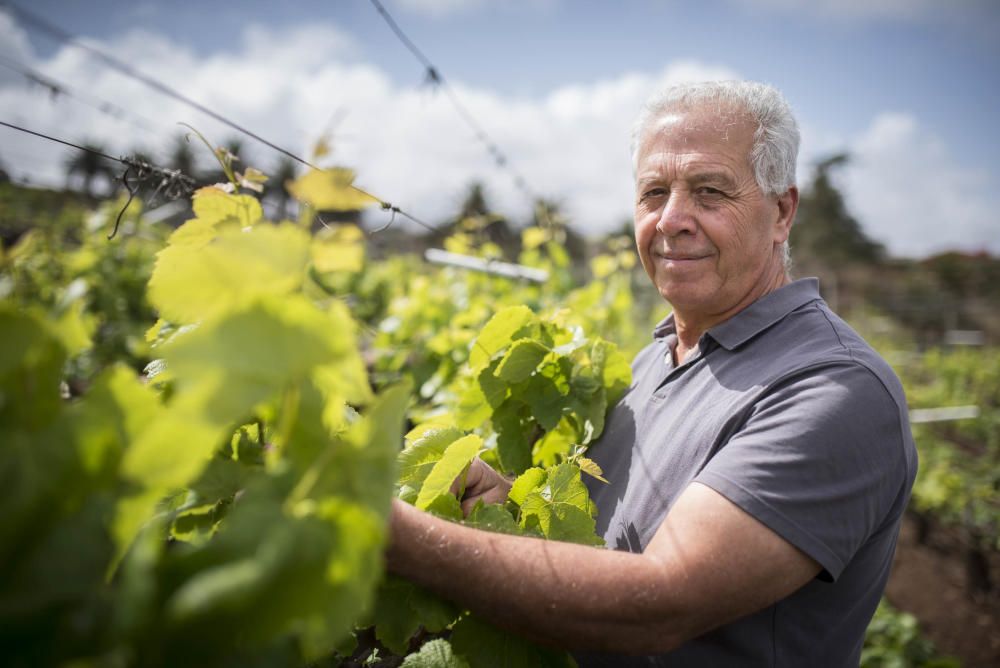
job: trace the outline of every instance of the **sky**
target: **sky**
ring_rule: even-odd
[[[696,3],[677,0],[382,0],[401,28],[437,68],[456,97],[506,156],[508,168],[500,170],[444,92],[426,83],[424,67],[396,38],[368,0],[243,0],[238,3],[132,0],[20,0],[16,3],[272,141],[305,156],[326,131],[334,151],[324,160],[358,170],[357,184],[430,223],[454,214],[472,182],[482,182],[493,208],[516,222],[527,220],[532,204],[511,176],[521,174],[532,192],[559,203],[575,229],[593,236],[618,228],[631,218],[633,191],[628,144],[629,129],[644,99],[660,87],[680,81],[728,78],[764,80],[782,90],[795,112],[803,135],[798,167],[799,185],[807,189],[816,161],[842,151],[852,158],[835,176],[854,218],[895,256],[918,257],[947,250],[1000,252],[1000,4],[992,0],[705,0]],[[162,161],[187,122],[218,144],[236,136],[232,130],[111,70],[79,48],[52,40],[18,21],[0,2],[0,119],[72,141],[99,142],[115,155],[141,148]],[[67,149],[0,127],[0,165],[16,178],[42,184],[63,184]],[[71,94],[56,96],[8,68],[12,62],[62,83]],[[277,160],[272,151],[245,139],[243,162],[267,172]],[[94,109],[107,101],[128,112],[115,115]]]

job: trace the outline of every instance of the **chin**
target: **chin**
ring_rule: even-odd
[[[686,286],[682,287],[674,286],[658,289],[661,296],[676,310],[703,310],[707,304],[711,301],[714,296],[715,292],[707,290],[701,286]]]

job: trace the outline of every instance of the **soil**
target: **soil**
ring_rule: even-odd
[[[914,517],[908,515],[903,523],[886,595],[894,606],[916,616],[925,635],[933,641],[939,653],[959,658],[964,668],[1000,668],[1000,556],[995,552],[988,557],[988,569],[993,588],[984,592],[981,581],[971,588],[967,563],[967,547],[958,534],[945,527],[932,527],[924,545],[918,541],[918,523]]]

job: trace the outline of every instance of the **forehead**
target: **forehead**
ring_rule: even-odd
[[[703,106],[698,108],[669,111],[650,123],[640,141],[637,154],[637,162],[641,172],[642,165],[653,166],[664,161],[673,161],[679,158],[685,161],[718,161],[733,169],[743,167],[750,168],[750,156],[756,124],[744,113],[725,108]]]

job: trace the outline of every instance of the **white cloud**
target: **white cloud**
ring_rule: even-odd
[[[411,12],[428,14],[434,16],[441,16],[480,8],[486,4],[486,0],[398,0],[397,4],[406,10]]]
[[[495,209],[523,222],[531,207],[507,173],[497,167],[442,93],[426,88],[399,88],[382,70],[357,61],[353,42],[338,29],[319,27],[279,30],[257,26],[246,30],[236,50],[202,56],[161,36],[138,31],[119,35],[114,44],[99,44],[138,68],[280,145],[304,156],[338,109],[347,112],[334,135],[334,159],[358,169],[358,184],[429,222],[438,222],[454,212],[472,180],[483,181]],[[614,78],[562,86],[539,98],[510,96],[458,81],[451,82],[455,92],[539,195],[562,202],[571,221],[586,234],[615,229],[631,214],[632,187],[627,134],[643,99],[656,88],[675,81],[739,76],[729,68],[692,61],[675,61],[658,72],[628,72]],[[965,169],[941,142],[907,115],[883,114],[863,135],[845,143],[803,118],[804,145],[811,156],[846,146],[856,157],[842,174],[851,207],[872,234],[896,253],[917,254],[948,247],[1000,249],[994,223],[998,201],[985,185],[996,182],[995,176]],[[37,69],[99,99],[112,101],[147,119],[153,130],[108,116],[65,97],[52,101],[43,89],[26,87],[23,80],[0,80],[0,117],[71,140],[98,139],[115,155],[137,146],[164,150],[179,132],[178,120],[191,123],[218,144],[237,133],[104,67],[70,46],[45,59],[34,57],[22,35],[0,15],[0,41]],[[9,171],[60,183],[67,149],[0,128],[0,155]],[[245,138],[245,162],[267,170],[278,156]],[[207,151],[195,146],[207,162]]]
[[[507,10],[533,7],[541,9],[553,6],[559,0],[506,0],[492,3],[488,0],[396,0],[392,5],[397,5],[406,11],[430,16],[434,18],[439,18],[451,15],[470,12],[488,7],[493,10]]]
[[[962,166],[944,142],[919,124],[916,118],[906,113],[885,112],[873,119],[869,127],[846,146],[851,158],[839,181],[845,191],[848,206],[870,236],[886,244],[894,255],[917,257],[946,250],[1000,252],[1000,197],[990,185],[996,182],[995,175]]]
[[[758,10],[792,12],[822,17],[855,20],[883,19],[924,20],[949,16],[954,19],[970,18],[970,14],[987,15],[995,11],[995,3],[991,0],[953,0],[948,3],[943,3],[938,0],[811,0],[807,1],[797,0],[730,0],[735,4]]]
[[[524,220],[532,209],[507,172],[498,169],[443,93],[427,89],[397,88],[384,72],[364,63],[349,62],[353,44],[339,30],[323,28],[278,31],[258,26],[246,30],[237,50],[201,57],[161,36],[135,31],[119,36],[114,45],[102,45],[137,68],[271,140],[304,155],[338,109],[347,112],[334,137],[335,158],[358,169],[359,184],[426,220],[439,221],[453,213],[471,181],[484,181],[496,209]],[[656,87],[678,80],[733,77],[729,69],[687,61],[672,63],[658,73],[628,73],[614,79],[560,87],[541,99],[508,97],[454,80],[452,89],[510,159],[510,167],[525,177],[538,194],[565,203],[566,211],[581,230],[593,232],[615,228],[630,215],[631,185],[627,147],[629,126],[644,97]],[[92,95],[115,102],[154,122],[160,132],[149,133],[64,98],[54,102],[22,85],[0,86],[0,110],[33,128],[75,141],[103,137],[109,151],[118,154],[136,145],[165,148],[170,137],[179,133],[177,121],[189,122],[218,144],[236,133],[184,106],[102,67],[81,51],[67,47],[33,66]],[[7,132],[0,153],[32,154],[47,165],[50,181],[60,182],[65,149]],[[247,161],[267,169],[277,156],[246,138]],[[20,162],[6,159],[15,173]]]
[[[24,81],[24,77],[9,69],[10,64],[14,62],[21,62],[31,51],[27,36],[16,24],[11,16],[5,13],[0,13],[0,86],[9,85],[17,81]]]

